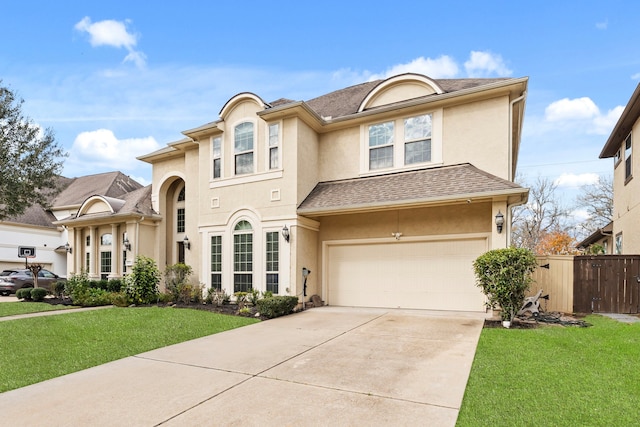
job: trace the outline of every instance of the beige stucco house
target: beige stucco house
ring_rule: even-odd
[[[640,85],[639,83],[600,153],[600,158],[614,158],[614,172],[613,223],[612,230],[614,254],[640,254],[640,181],[633,179],[634,172],[640,171],[640,158],[637,154],[638,147],[638,138],[633,135],[640,135]]]
[[[304,302],[316,293],[329,305],[484,311],[484,297],[475,284],[471,261],[489,249],[506,247],[509,243],[510,207],[527,201],[528,190],[514,183],[526,96],[528,78],[472,79],[433,79],[419,74],[405,74],[342,89],[305,102],[280,99],[269,104],[254,93],[239,93],[222,106],[217,120],[183,132],[186,137],[139,159],[153,165],[152,208],[160,217],[133,216],[111,233],[121,235],[125,230],[132,245],[144,245],[161,267],[183,261],[193,267],[197,282],[231,293],[256,289],[282,295],[298,295]],[[137,227],[156,220],[153,238]],[[83,243],[88,231],[73,239],[76,245]]]
[[[0,221],[0,269],[25,267],[25,259],[18,257],[18,247],[27,247],[35,249],[36,257],[27,261],[31,263],[36,263],[60,276],[65,276],[70,272],[79,272],[81,266],[90,267],[94,278],[99,277],[100,267],[91,260],[80,263],[80,256],[85,250],[78,250],[85,245],[74,241],[78,236],[78,229],[74,227],[83,221],[77,221],[78,212],[84,209],[96,199],[113,200],[125,200],[130,198],[129,194],[142,188],[141,184],[118,171],[113,171],[74,178],[58,177],[56,184],[60,191],[48,200],[48,206],[32,205],[21,215]],[[122,274],[109,266],[105,265],[104,270],[112,274]],[[90,216],[99,224],[100,220],[94,208]],[[97,254],[98,247],[90,246],[91,251]],[[78,258],[78,270],[72,261]]]

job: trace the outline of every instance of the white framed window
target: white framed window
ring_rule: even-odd
[[[250,174],[254,172],[254,124],[251,122],[243,122],[234,127],[234,147],[235,169],[235,175]]]
[[[419,163],[431,162],[431,144],[432,116],[428,114],[418,116],[404,119],[404,161],[405,165]]]
[[[100,238],[100,245],[103,246],[111,246],[112,244],[112,234],[110,233],[104,233],[106,234],[102,234]]]
[[[222,138],[220,136],[212,138],[212,178],[217,179],[221,178],[222,174]]]
[[[411,169],[442,163],[442,150],[441,145],[442,135],[442,110],[437,110],[431,113],[399,118],[390,121],[363,126],[362,136],[361,172],[364,174],[392,169]]]
[[[632,176],[632,137],[630,133],[625,141],[624,151],[625,165],[625,181],[628,181]]]
[[[186,187],[183,186],[178,194],[176,201],[176,233],[184,233],[186,228],[186,215],[185,202],[186,198],[185,189]]]
[[[215,236],[211,236],[211,258],[210,262],[211,268],[211,288],[218,290],[222,290],[222,236],[217,235]]]
[[[280,231],[266,232],[266,245],[265,249],[266,261],[266,291],[270,291],[274,294],[278,294],[279,286],[279,239]]]
[[[101,259],[101,263],[100,276],[102,280],[106,280],[111,273],[112,255],[111,251],[100,251]]]
[[[393,167],[394,137],[394,122],[386,122],[369,126],[368,136],[369,154],[369,169],[372,170]]]
[[[268,124],[268,169],[271,170],[280,169],[280,123]]]
[[[233,245],[234,257],[234,292],[249,292],[253,287],[253,229],[250,223],[245,220],[241,220],[235,225],[233,236],[234,247]]]
[[[623,239],[622,232],[621,232],[615,235],[615,243],[614,241],[615,246],[614,250],[616,255],[622,254],[623,246]]]

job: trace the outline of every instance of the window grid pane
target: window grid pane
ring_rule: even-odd
[[[278,147],[271,147],[269,151],[269,157],[270,157],[269,161],[269,165],[270,169],[276,169],[280,166],[279,165]]]
[[[431,140],[430,139],[426,140],[410,142],[405,144],[405,164],[422,163],[431,161]]]
[[[234,237],[234,272],[253,272],[252,263],[253,248],[252,245],[252,234],[236,234]]]
[[[245,122],[235,127],[234,142],[235,153],[237,154],[253,150],[253,124],[249,122]]]
[[[87,274],[90,270],[90,252],[87,252],[86,255],[86,260],[85,267]]]
[[[393,144],[394,140],[394,122],[385,122],[387,123],[378,124],[369,126],[369,146],[372,147],[387,145]]]
[[[253,172],[253,152],[248,152],[250,153],[240,154],[235,156],[235,174],[238,175],[244,174],[248,174]]]
[[[249,292],[252,288],[252,280],[253,274],[240,274],[236,273],[234,276],[234,292]]]
[[[371,169],[389,168],[393,166],[393,146],[385,147],[370,149],[369,167]]]
[[[213,139],[213,151],[212,155],[213,159],[213,178],[221,178],[221,138],[217,137]]]
[[[432,123],[432,116],[429,114],[404,119],[405,158],[405,164],[411,164],[429,162],[431,161],[431,145]]]
[[[181,233],[185,231],[185,208],[178,208],[177,211],[177,233]]]
[[[625,141],[625,179],[631,177],[632,173],[632,144],[631,135],[629,135]]]
[[[108,277],[111,272],[111,263],[112,259],[110,251],[104,251],[102,252],[101,253],[101,279],[107,279]]]
[[[279,274],[279,232],[266,232],[266,290],[278,294]]]

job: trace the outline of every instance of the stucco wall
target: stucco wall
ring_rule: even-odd
[[[444,108],[443,129],[443,164],[457,164],[469,162],[480,169],[508,180],[509,152],[508,127],[509,111],[509,100],[506,96],[488,100],[470,103],[454,107]]]
[[[615,254],[615,236],[622,231],[623,239],[622,254],[640,254],[640,120],[637,120],[632,129],[632,178],[626,182],[625,177],[625,173],[624,140],[620,141],[622,149],[622,154],[620,162],[615,166],[614,173],[614,193],[613,230],[614,252]]]

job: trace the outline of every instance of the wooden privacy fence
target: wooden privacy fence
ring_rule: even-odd
[[[528,294],[533,295],[542,289],[543,295],[548,294],[550,300],[541,302],[541,307],[547,311],[555,311],[567,313],[585,313],[596,312],[627,313],[634,314],[640,312],[640,255],[600,255],[596,256],[543,256],[537,257],[539,266],[533,274],[534,281]]]
[[[574,260],[574,312],[600,312],[623,313],[639,313],[640,281],[640,255],[602,255],[600,256],[576,256]]]

